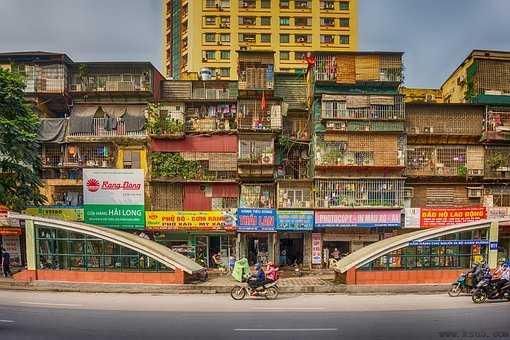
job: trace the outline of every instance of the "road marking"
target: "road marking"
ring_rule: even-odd
[[[323,310],[326,308],[322,307],[253,307],[250,309],[263,310]]]
[[[58,306],[67,307],[82,307],[85,305],[76,304],[72,304],[54,303],[34,302],[27,302],[23,301],[18,303],[23,304],[34,305],[51,306],[55,306],[60,307]]]
[[[13,323],[16,321],[10,320],[0,320],[1,323]]]
[[[238,329],[234,329],[234,331],[241,332],[331,332],[338,331],[338,328],[277,328],[269,329],[271,328],[263,329],[254,329],[240,328],[236,328]]]

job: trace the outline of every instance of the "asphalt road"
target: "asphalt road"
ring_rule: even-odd
[[[446,295],[411,295],[359,296],[337,295],[293,295],[283,296],[275,301],[256,299],[236,301],[225,295],[154,295],[55,293],[0,291],[0,339],[60,339],[64,340],[119,339],[127,340],[136,339],[287,339],[297,340],[302,339],[440,339],[447,338],[470,339],[510,339],[510,302],[487,303],[482,305],[474,305],[468,295],[452,299]]]

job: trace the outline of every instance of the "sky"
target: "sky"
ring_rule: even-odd
[[[473,49],[510,50],[510,22],[507,17],[510,12],[510,0],[359,0],[359,50],[405,51],[406,87],[438,87]],[[98,61],[115,60],[119,61],[148,60],[161,70],[161,0],[0,0],[0,52],[35,50],[67,53],[74,61]]]

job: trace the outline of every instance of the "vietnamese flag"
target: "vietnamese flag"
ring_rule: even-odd
[[[265,97],[265,93],[264,91],[262,92],[261,107],[262,111],[265,111],[267,108],[267,103]]]

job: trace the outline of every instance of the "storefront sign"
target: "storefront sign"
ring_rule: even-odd
[[[237,221],[236,225],[239,232],[274,232],[276,225],[276,211],[273,209],[239,208],[237,211]]]
[[[490,250],[498,250],[498,242],[490,242],[490,247],[489,245]]]
[[[20,241],[19,236],[3,236],[2,239],[2,245],[5,250],[9,253],[11,260],[11,265],[21,265],[21,256]]]
[[[17,227],[0,226],[0,235],[3,236],[18,236],[22,234],[22,232],[21,228]]]
[[[314,224],[314,211],[277,211],[277,221],[276,230],[281,231],[309,231],[313,230]]]
[[[322,245],[321,234],[319,233],[312,233],[312,264],[314,265],[318,265],[322,264]]]
[[[490,219],[508,218],[510,215],[509,211],[510,209],[507,207],[489,207],[491,208],[487,208],[487,218]]]
[[[84,222],[113,228],[132,229],[144,229],[144,175],[142,169],[83,169],[84,197]]]
[[[404,228],[420,228],[420,208],[405,208],[404,211],[405,215],[404,222]]]
[[[146,211],[146,229],[151,231],[170,230],[202,231],[223,230],[235,230],[235,217],[234,213],[223,211]]]
[[[69,221],[84,221],[84,208],[72,208],[50,207],[40,207],[38,208],[26,208],[25,213],[29,215],[36,216],[51,218],[55,218],[64,220]]]
[[[315,226],[319,228],[330,227],[400,227],[401,221],[401,210],[341,210],[337,211],[315,211]]]
[[[490,241],[486,240],[428,240],[426,241],[413,241],[409,242],[409,246],[454,246],[475,245],[488,245]]]
[[[466,208],[421,208],[420,215],[420,227],[435,227],[451,225],[478,221],[487,218],[487,211],[485,207],[470,207]]]

